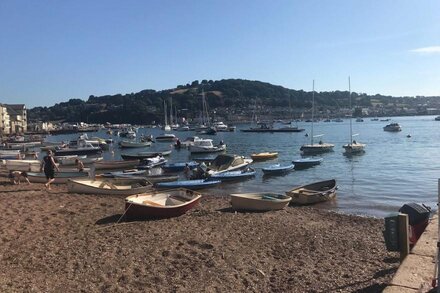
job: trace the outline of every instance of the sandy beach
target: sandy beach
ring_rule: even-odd
[[[124,197],[68,194],[64,185],[55,186],[48,192],[42,184],[12,185],[4,178],[0,178],[0,218],[1,222],[0,253],[0,292],[245,292],[381,292],[398,268],[398,254],[386,252],[382,234],[383,220],[339,214],[309,207],[289,207],[285,210],[265,213],[237,213],[231,210],[227,197],[210,197],[208,191],[199,206],[181,217],[161,220],[116,223],[124,211]]]

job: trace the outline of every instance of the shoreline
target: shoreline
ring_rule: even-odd
[[[68,194],[64,185],[54,185],[52,191],[46,191],[43,184],[13,185],[0,177],[0,217],[3,234],[0,240],[0,265],[4,268],[0,274],[0,291],[78,291],[83,290],[91,292],[114,291],[215,292],[219,291],[288,292],[352,292],[358,290],[365,292],[377,292],[385,288],[399,265],[398,255],[386,251],[382,234],[383,220],[361,216],[347,215],[310,207],[290,207],[280,211],[261,213],[240,213],[232,211],[227,197],[204,197],[199,206],[179,218],[115,224],[124,211],[124,197]]]

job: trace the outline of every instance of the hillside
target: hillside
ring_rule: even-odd
[[[90,96],[86,101],[79,99],[72,99],[67,102],[58,103],[51,107],[36,107],[29,110],[28,116],[30,121],[53,121],[58,120],[74,122],[82,121],[92,123],[103,123],[107,122],[116,123],[148,124],[163,121],[163,100],[168,103],[172,96],[173,107],[178,111],[178,117],[194,118],[198,116],[201,108],[202,89],[204,91],[211,111],[219,116],[238,114],[245,116],[250,116],[255,105],[276,117],[282,111],[287,113],[291,107],[297,113],[310,111],[312,98],[312,93],[301,90],[293,90],[263,82],[238,79],[227,79],[216,81],[209,80],[195,81],[190,84],[180,85],[173,89],[159,91],[151,90],[144,90],[137,93],[99,96]],[[419,110],[420,106],[429,107],[440,106],[438,97],[417,97],[396,97],[377,95],[372,96],[364,94],[352,93],[353,103],[358,109],[369,108],[371,112],[389,109],[401,110],[411,108]],[[348,91],[334,91],[332,92],[319,92],[315,93],[316,110],[327,115],[337,115],[339,110],[349,106]]]

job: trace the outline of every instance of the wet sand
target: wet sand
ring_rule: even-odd
[[[382,234],[383,220],[339,214],[309,207],[290,207],[281,211],[261,213],[237,213],[231,210],[227,197],[205,196],[199,206],[181,217],[168,219],[115,224],[124,211],[124,197],[68,194],[64,185],[54,186],[52,191],[47,191],[43,184],[19,185],[13,186],[4,178],[0,178],[0,219],[1,223],[0,250],[0,292],[252,292],[380,292],[391,279],[398,266],[398,254],[386,252]]]

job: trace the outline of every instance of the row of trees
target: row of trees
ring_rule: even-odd
[[[155,121],[163,121],[163,102],[173,98],[173,106],[179,111],[185,109],[186,117],[196,117],[200,111],[202,90],[205,94],[209,105],[211,109],[218,108],[243,109],[245,110],[257,100],[259,105],[266,107],[289,107],[307,109],[311,108],[312,93],[301,90],[293,90],[263,82],[238,79],[228,79],[216,81],[208,80],[194,81],[190,84],[180,85],[175,89],[159,91],[151,90],[144,90],[137,93],[99,96],[90,96],[87,101],[79,99],[71,99],[66,102],[58,103],[51,107],[37,107],[29,110],[29,119],[48,121],[61,120],[74,122],[81,121],[92,123],[103,123],[107,122],[116,123],[149,124]],[[322,109],[346,108],[349,104],[348,91],[334,91],[332,92],[315,92],[315,104]],[[394,103],[406,103],[415,98],[402,97],[396,98],[378,95],[370,96],[363,94],[352,93],[353,104],[359,107],[368,107],[372,105],[372,101],[379,101],[385,104]]]

